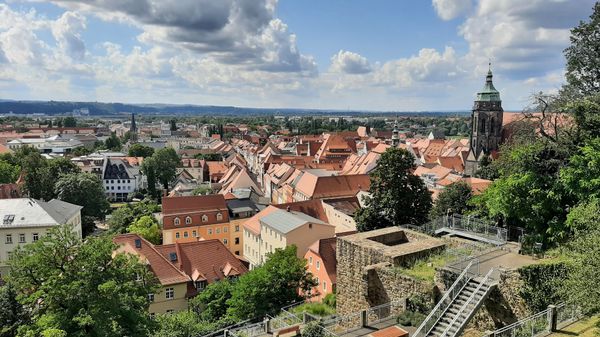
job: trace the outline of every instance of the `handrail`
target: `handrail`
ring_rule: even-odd
[[[476,289],[469,298],[463,305],[460,309],[456,314],[454,318],[451,322],[446,328],[440,337],[445,337],[448,333],[451,328],[456,322],[463,312],[468,306],[475,298],[475,297],[479,291],[487,281],[490,276],[493,272],[495,268],[491,268],[488,272],[483,279],[479,284]]]
[[[421,324],[416,331],[413,336],[417,337],[421,335],[423,330],[429,323],[433,319],[435,314],[439,311],[443,314],[451,304],[454,299],[460,292],[460,291],[455,294],[451,299],[450,303],[446,304],[443,309],[442,306],[455,290],[459,283],[461,283],[465,276],[470,279],[469,275],[469,271],[473,264],[479,260],[473,258],[462,272],[440,300]],[[427,329],[423,336],[427,335],[433,327],[437,321],[441,316],[441,313],[440,316],[436,317],[434,322]],[[464,283],[466,285],[468,281]]]

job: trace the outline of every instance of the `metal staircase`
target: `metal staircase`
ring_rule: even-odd
[[[420,337],[454,337],[460,335],[468,323],[483,303],[496,284],[492,277],[494,270],[490,270],[484,277],[479,277],[477,272],[473,272],[474,267],[478,268],[478,261],[470,261],[472,262],[468,265],[419,327],[413,336]]]

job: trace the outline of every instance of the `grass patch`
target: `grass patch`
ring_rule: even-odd
[[[471,255],[472,250],[468,248],[459,248],[453,250],[453,254],[444,253],[431,255],[426,259],[417,262],[409,268],[396,268],[396,271],[404,275],[420,280],[433,282],[436,271],[436,269],[444,266],[457,260],[461,257]]]
[[[299,306],[295,307],[291,310],[293,313],[298,315],[305,311],[313,315],[322,317],[332,315],[336,313],[335,309],[323,303],[306,303]]]
[[[589,318],[584,318],[570,325],[565,327],[559,331],[552,334],[548,337],[572,337],[576,336],[581,337],[595,337],[600,335],[600,329],[597,327],[600,323],[600,316],[596,316]]]

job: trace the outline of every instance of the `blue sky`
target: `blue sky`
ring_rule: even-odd
[[[260,107],[285,107],[409,111],[470,109],[474,95],[483,83],[489,60],[492,60],[496,86],[501,92],[505,110],[520,110],[526,105],[530,94],[539,91],[555,91],[564,81],[564,61],[561,51],[568,46],[569,29],[591,14],[594,0],[390,0],[367,1],[347,0],[192,0],[164,1],[136,0],[57,0],[48,2],[9,0],[0,2],[0,99],[72,100],[144,103],[182,103]]]

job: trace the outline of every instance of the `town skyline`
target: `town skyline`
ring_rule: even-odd
[[[240,106],[252,108],[282,108],[385,111],[416,111],[469,110],[474,93],[480,89],[490,61],[507,110],[518,111],[528,104],[528,96],[537,91],[555,92],[565,82],[562,50],[568,46],[569,29],[586,18],[594,1],[580,0],[575,6],[569,1],[535,1],[525,4],[515,1],[464,0],[458,1],[435,0],[423,2],[380,2],[376,7],[358,2],[337,2],[298,4],[288,1],[263,1],[244,7],[237,1],[222,2],[218,7],[200,2],[182,3],[166,8],[141,1],[130,1],[117,8],[103,1],[86,4],[75,1],[26,2],[12,1],[0,4],[0,11],[4,24],[0,25],[0,87],[3,99],[118,102]]]

